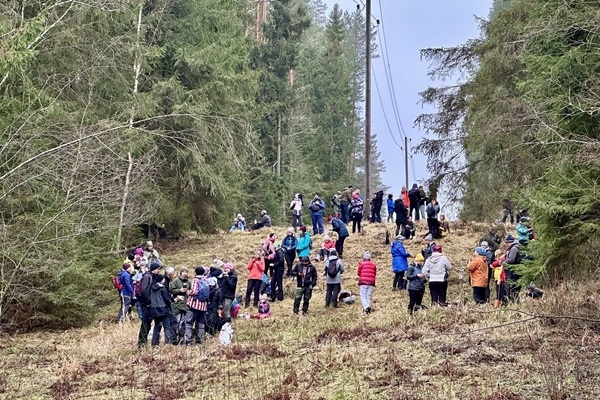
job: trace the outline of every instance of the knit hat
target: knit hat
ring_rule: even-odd
[[[230,270],[234,270],[235,268],[233,264],[234,263],[229,262],[225,264],[224,267],[225,268],[229,268]]]
[[[309,256],[302,256],[300,261],[303,263],[308,262],[306,263],[310,262],[310,260]]]
[[[261,213],[261,215],[263,215],[267,214],[267,211],[266,210],[262,210]]]
[[[307,231],[307,230],[306,226],[301,226],[300,229],[302,233],[303,231],[303,233]]]
[[[415,262],[423,262],[424,260],[424,258],[422,254],[420,252],[415,258]]]
[[[136,255],[140,255],[140,257],[143,253],[143,249],[141,247],[137,247],[136,249],[135,247],[134,254]]]
[[[216,286],[217,284],[217,279],[213,277],[207,279],[207,282],[209,286]]]
[[[440,245],[435,245],[433,248],[433,252],[443,253],[442,252],[442,246]]]
[[[195,273],[197,276],[201,276],[205,274],[205,269],[201,266],[199,266],[195,268]]]
[[[323,236],[323,240],[325,241],[330,240],[330,236],[326,234]]]
[[[399,235],[396,237],[396,241],[403,241],[405,240],[405,236],[401,235]]]
[[[486,256],[486,253],[483,247],[476,247],[476,249],[475,250],[478,255],[482,256]]]
[[[122,268],[124,270],[128,270],[132,265],[133,264],[127,263],[123,263]]]
[[[363,259],[366,260],[371,260],[371,253],[368,251],[366,251],[363,256]]]
[[[430,233],[426,235],[424,239],[426,241],[431,242],[433,241],[433,237],[431,233]]]
[[[505,242],[507,243],[511,243],[515,241],[515,239],[512,235],[508,235],[507,237],[506,235]]]
[[[291,233],[293,234],[294,233],[294,229],[291,227],[287,229],[287,232],[288,234]]]
[[[155,262],[154,262],[150,264],[150,270],[151,272],[157,270],[161,268],[160,264],[159,264]]]
[[[164,275],[160,274],[154,274],[152,277],[152,278],[155,283],[158,282],[162,282],[164,278]]]
[[[483,249],[488,249],[489,247],[489,245],[487,241],[482,241],[480,245]]]

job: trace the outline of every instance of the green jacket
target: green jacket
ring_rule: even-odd
[[[169,289],[174,300],[178,296],[183,296],[184,300],[179,302],[175,302],[175,301],[171,303],[172,312],[177,315],[182,312],[187,312],[188,310],[187,301],[188,297],[188,293],[191,288],[191,283],[189,279],[183,279],[180,277],[178,277],[169,283]],[[182,292],[183,287],[187,289],[187,292]]]

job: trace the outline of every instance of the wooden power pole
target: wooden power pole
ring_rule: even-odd
[[[408,148],[408,139],[406,135],[405,138],[405,147],[404,145],[405,151],[405,173],[406,185],[406,189],[409,190],[410,189],[409,182],[408,163],[409,165],[408,159],[409,161]]]
[[[370,209],[371,189],[370,185],[371,171],[371,0],[366,0],[366,65],[365,86],[366,90],[365,97],[365,200],[365,205],[366,215],[370,216]]]

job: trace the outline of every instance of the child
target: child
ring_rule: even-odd
[[[322,261],[320,260],[326,261],[330,255],[330,251],[335,248],[335,241],[331,240],[329,235],[325,234],[323,238],[324,240],[322,244],[320,251],[319,249],[319,254],[317,258],[317,261]]]
[[[423,296],[424,296],[426,280],[422,272],[423,262],[424,264],[424,258],[422,254],[418,254],[415,258],[414,263],[409,266],[407,278],[409,282],[408,293],[409,291],[409,300],[408,311],[411,316],[413,312],[419,310],[417,309],[423,308],[422,303]]]
[[[542,289],[537,288],[533,281],[529,283],[527,291],[526,296],[535,299],[542,298],[542,297],[544,293]]]
[[[404,237],[407,239],[413,239],[415,235],[416,230],[415,225],[412,219],[412,217],[408,217],[407,221],[405,225],[404,233]]]
[[[250,318],[255,319],[262,319],[269,318],[271,314],[270,309],[270,305],[268,301],[267,296],[266,294],[261,294],[258,309],[258,313],[252,314],[251,313]]]
[[[495,260],[491,266],[493,269],[493,277],[496,284],[496,299],[494,303],[494,308],[498,308],[501,303],[504,307],[507,303],[507,289],[506,276],[503,263],[505,259],[505,255],[502,250],[498,249],[495,253]]]
[[[388,194],[387,204],[387,208],[388,214],[387,222],[393,222],[394,220],[394,203],[393,194]]]

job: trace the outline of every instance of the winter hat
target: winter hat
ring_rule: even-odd
[[[141,247],[137,247],[136,249],[135,247],[134,254],[136,255],[140,255],[140,257],[143,253],[143,249]]]
[[[488,249],[489,247],[489,245],[487,241],[482,241],[480,245],[483,249]]]
[[[146,246],[149,247],[153,247],[153,245],[152,241],[147,241]]]
[[[162,282],[164,278],[164,275],[160,274],[154,274],[152,278],[155,283],[160,282]]]
[[[363,256],[363,259],[366,260],[371,260],[371,255],[369,251],[366,251]]]
[[[424,258],[422,254],[420,253],[415,257],[415,261],[418,262],[423,262],[424,260]]]
[[[195,268],[195,273],[197,276],[201,276],[205,274],[205,269],[201,266],[199,266]]]
[[[435,245],[433,248],[433,252],[443,253],[442,252],[442,246],[440,245]]]
[[[224,267],[225,268],[229,268],[230,270],[234,270],[235,268],[233,264],[234,263],[229,262],[225,264]]]
[[[291,227],[287,229],[287,232],[288,234],[291,233],[293,234],[294,233],[294,229]]]
[[[207,279],[207,282],[209,286],[216,286],[217,284],[217,279],[213,277]]]
[[[161,268],[160,264],[159,264],[155,262],[154,262],[150,264],[150,270],[151,272],[157,270]]]
[[[476,247],[476,249],[475,250],[478,255],[482,256],[486,256],[486,253],[483,247]]]
[[[302,256],[300,261],[303,262],[301,263],[308,262],[306,263],[310,262],[310,260],[308,256]]]
[[[303,233],[307,231],[307,230],[306,226],[301,226],[300,229],[302,233],[303,231]]]
[[[131,264],[129,263],[125,263],[122,265],[122,269],[124,270],[128,270],[131,266]]]
[[[222,268],[225,264],[224,262],[218,259],[216,259],[213,261],[213,265],[219,268]]]
[[[507,243],[511,243],[515,241],[515,239],[512,235],[508,235],[507,237],[506,235],[505,242]]]
[[[405,236],[401,235],[399,235],[396,237],[396,241],[401,241],[401,242],[405,240]]]
[[[262,210],[261,213],[261,215],[263,215],[267,214],[267,211],[266,210]]]
[[[330,240],[330,236],[326,234],[325,234],[323,238],[324,241]]]
[[[238,217],[238,219],[242,217],[242,214],[238,213],[236,217],[237,219]]]
[[[424,239],[426,241],[431,242],[433,241],[433,237],[431,233],[429,233],[429,235],[428,233]]]
[[[338,257],[337,256],[338,254],[336,250],[332,249],[329,253],[330,258],[332,256]]]
[[[139,266],[141,267],[144,266],[142,267],[147,267],[147,260],[145,259],[141,259],[139,262]]]
[[[525,217],[521,217],[520,220],[521,223],[523,223],[527,222],[527,218]]]

